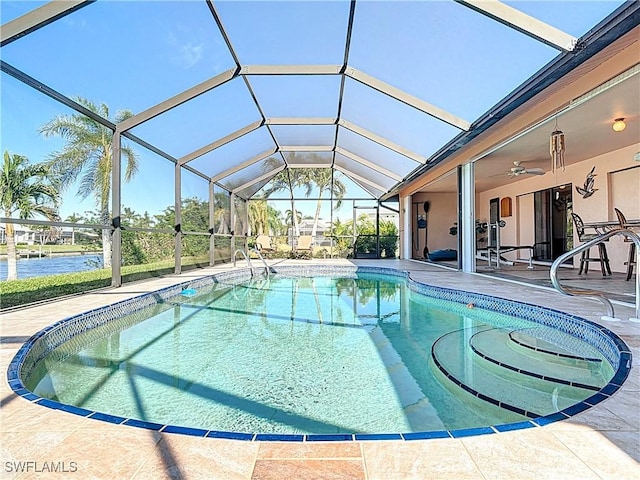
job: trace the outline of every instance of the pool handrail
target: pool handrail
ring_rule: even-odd
[[[269,277],[271,273],[268,265],[265,260],[262,256],[260,252],[257,248],[252,248],[251,252],[252,251],[256,254],[263,264],[264,265],[267,277]]]
[[[237,254],[240,252],[245,259],[249,268],[250,268],[252,276],[254,275],[254,268],[251,262],[250,257],[244,249],[236,249],[233,256],[233,263],[234,269],[236,265]],[[264,265],[267,277],[269,277],[271,272],[268,265],[258,250],[254,248],[251,251],[255,252]]]
[[[550,270],[550,278],[554,288],[564,295],[582,295],[598,299],[604,304],[608,311],[608,316],[615,319],[614,309],[610,300],[601,292],[590,290],[585,290],[566,288],[561,286],[557,277],[557,271],[560,265],[567,260],[616,235],[622,235],[631,239],[636,246],[636,263],[640,257],[640,236],[631,230],[622,228],[618,228],[604,233],[593,239],[559,256],[553,263]],[[640,276],[636,272],[635,291],[635,319],[640,318]]]
[[[248,266],[250,269],[253,276],[253,267],[249,257],[245,251],[244,249],[236,249],[233,256],[233,265],[235,269],[236,265],[237,254],[240,253],[242,254],[246,261]]]

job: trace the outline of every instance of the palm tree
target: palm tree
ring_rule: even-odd
[[[282,234],[286,229],[282,217],[281,211],[267,204],[267,217],[268,227],[269,231],[277,235]]]
[[[230,197],[228,193],[219,191],[214,193],[214,225],[210,226],[210,228],[214,228],[216,234],[227,234],[231,231],[229,215],[230,217]]]
[[[306,190],[305,194],[307,197],[311,194],[314,184],[318,189],[318,198],[311,235],[315,240],[322,203],[322,198],[325,191],[330,192],[332,196],[337,202],[335,208],[339,208],[342,200],[346,192],[346,186],[339,180],[333,178],[332,170],[328,168],[305,169],[305,181]]]
[[[264,191],[264,197],[267,198],[272,194],[278,191],[290,191],[291,211],[295,211],[295,200],[293,197],[293,189],[297,186],[303,185],[303,176],[300,169],[284,169],[275,176],[274,176],[269,185]],[[299,219],[297,215],[288,217],[288,220],[291,220],[294,228],[294,235],[299,237],[299,223],[300,219]]]
[[[100,211],[101,223],[106,226],[111,224],[109,205],[111,184],[112,158],[111,144],[113,131],[87,116],[76,114],[58,116],[41,127],[40,131],[45,137],[60,136],[66,141],[62,150],[51,154],[50,164],[54,172],[59,178],[61,188],[67,188],[79,178],[80,182],[77,194],[83,199],[93,195]],[[136,174],[138,167],[137,155],[130,146],[122,145],[121,152],[126,161],[124,180],[128,181]],[[103,118],[109,119],[109,107],[103,103],[98,105],[84,98],[75,98],[78,103]],[[103,264],[107,269],[111,264],[111,233],[109,229],[102,229],[103,251]],[[112,121],[117,124],[132,116],[132,111],[123,110],[116,113]]]
[[[307,178],[305,174],[303,169],[295,168],[291,169],[287,169],[289,179],[291,187],[291,201],[292,209],[298,211],[295,209],[294,196],[295,196],[293,192],[296,187],[306,186]],[[301,220],[297,214],[293,218],[293,223],[295,235],[297,238],[300,234],[300,230],[299,223]]]
[[[301,211],[288,209],[288,210],[285,211],[285,220],[288,225],[292,225],[293,224],[297,225],[302,219],[302,215]],[[295,211],[295,215],[292,213]],[[296,232],[298,231],[297,229]]]
[[[17,213],[18,217],[22,219],[32,218],[36,213],[50,220],[58,220],[57,205],[59,194],[55,183],[50,176],[50,171],[47,165],[43,163],[31,165],[26,157],[16,154],[11,155],[5,150],[3,158],[2,170],[0,176],[0,205],[6,217],[11,217]],[[5,223],[8,261],[7,280],[17,280],[17,257],[14,225],[10,223]]]
[[[66,222],[77,223],[81,222],[83,219],[83,217],[79,215],[74,212],[72,215],[68,216],[65,220]],[[71,244],[75,246],[75,233],[76,229],[72,226],[72,235]]]
[[[248,203],[248,208],[249,226],[252,235],[270,234],[269,229],[268,208],[266,200],[250,200]]]

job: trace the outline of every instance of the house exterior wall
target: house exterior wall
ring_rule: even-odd
[[[457,237],[449,234],[449,230],[457,220],[457,193],[418,193],[413,196],[412,216],[413,240],[412,250],[414,259],[422,256],[423,251],[425,244],[425,230],[419,230],[417,240],[415,237],[415,221],[417,214],[424,214],[423,206],[425,201],[429,202],[429,207],[427,227],[427,245],[430,251],[445,249],[457,249]],[[417,242],[420,241],[419,248]]]
[[[541,176],[534,176],[493,189],[478,193],[476,207],[477,217],[486,222],[489,216],[489,201],[493,198],[511,197],[514,207],[512,216],[504,218],[506,225],[501,231],[501,245],[533,245],[533,192],[566,184],[572,186],[573,211],[580,215],[585,223],[600,221],[615,221],[616,217],[613,208],[618,207],[628,219],[640,219],[640,163],[633,160],[636,152],[640,151],[640,143],[635,145],[601,155],[567,167],[564,172],[557,170],[555,174],[551,172]],[[613,271],[621,272],[626,271],[625,263],[628,253],[628,244],[619,236],[608,241],[607,248]],[[587,175],[595,165],[595,194],[585,199],[576,191],[575,186],[582,186]],[[529,253],[526,249],[506,255],[510,259],[528,259]],[[580,244],[574,231],[574,245]]]

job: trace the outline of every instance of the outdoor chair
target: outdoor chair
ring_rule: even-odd
[[[630,242],[628,260],[623,264],[627,265],[626,278],[627,281],[630,280],[633,274],[634,267],[636,264],[636,246],[634,242],[629,238],[625,236],[624,238],[624,242]],[[616,214],[621,228],[627,228],[627,221],[625,216],[618,208],[614,208]]]
[[[298,238],[296,249],[296,253],[309,253],[311,256],[313,252],[313,236],[309,235],[301,235]]]
[[[258,235],[255,241],[256,249],[263,255],[270,254],[276,252],[272,245],[272,240],[270,236],[266,235]]]
[[[583,271],[587,275],[589,262],[600,262],[602,276],[611,275],[611,271],[606,247],[604,242],[597,243],[598,251],[598,257],[590,257],[590,249],[585,250],[581,253],[580,260],[579,275],[581,275]],[[584,224],[581,218],[578,214],[571,212],[574,225],[579,241],[583,243],[590,241],[600,236],[600,233],[586,234]]]

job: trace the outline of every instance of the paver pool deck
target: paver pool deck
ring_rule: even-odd
[[[545,306],[573,314],[604,325],[622,338],[631,349],[635,360],[630,376],[621,389],[610,398],[590,409],[567,420],[540,427],[473,437],[406,441],[319,442],[308,443],[256,442],[193,437],[110,424],[39,406],[15,395],[5,380],[7,368],[20,346],[32,335],[49,324],[78,313],[177,283],[232,268],[228,264],[127,285],[121,288],[90,293],[0,315],[0,360],[4,376],[0,389],[0,478],[143,479],[276,479],[281,480],[360,479],[401,480],[440,479],[457,480],[470,479],[629,480],[640,479],[640,371],[636,363],[640,355],[640,324],[627,321],[635,313],[630,306],[614,305],[621,322],[604,322],[599,319],[604,313],[602,305],[595,300],[564,296],[549,289],[523,285],[482,276],[451,271],[412,261],[285,260],[270,263],[289,264],[329,263],[383,266],[409,271],[412,278],[423,283],[488,294]],[[46,472],[52,466],[68,470],[64,472]]]

